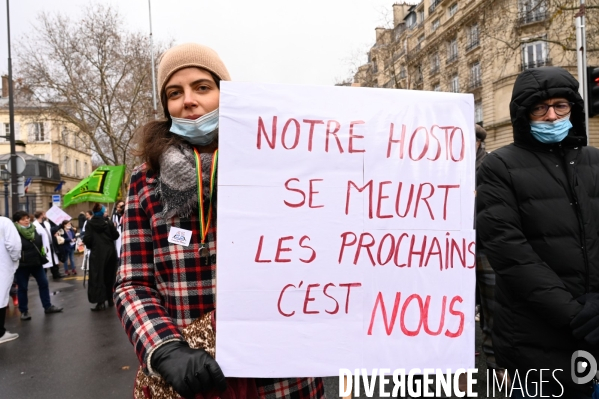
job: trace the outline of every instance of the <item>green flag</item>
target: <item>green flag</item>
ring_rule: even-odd
[[[104,165],[99,167],[89,176],[83,180],[73,189],[64,196],[63,205],[66,209],[69,205],[85,202],[115,202],[117,198],[123,178],[125,169],[125,165],[113,166],[108,166]]]

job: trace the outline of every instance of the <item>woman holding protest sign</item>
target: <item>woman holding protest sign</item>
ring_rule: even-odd
[[[140,155],[145,162],[133,172],[125,210],[121,261],[114,296],[120,318],[141,363],[136,382],[135,397],[178,397],[174,391],[186,398],[211,397],[213,393],[224,398],[253,398],[264,397],[289,398],[320,398],[325,396],[321,378],[259,379],[243,379],[225,378],[214,356],[215,341],[217,192],[216,175],[218,152],[218,112],[221,80],[230,80],[228,71],[215,51],[199,44],[183,44],[170,49],[162,55],[158,69],[158,87],[165,115],[164,119],[148,123],[139,132]],[[157,381],[149,376],[161,376],[166,383]]]

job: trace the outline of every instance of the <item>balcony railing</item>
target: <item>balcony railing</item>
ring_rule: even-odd
[[[520,26],[546,20],[548,17],[548,11],[533,11],[529,12],[520,13],[519,17],[517,21],[518,25]]]
[[[479,39],[477,38],[473,38],[475,39],[471,39],[471,41],[467,44],[466,49],[466,51],[469,51],[479,46]]]
[[[542,59],[536,60],[526,63],[521,64],[521,71],[528,69],[545,66],[552,66],[551,59],[547,58],[546,59]]]
[[[469,90],[473,90],[477,88],[482,87],[482,81],[480,77],[473,77],[469,80],[469,84],[468,86]]]
[[[458,54],[456,53],[454,53],[449,55],[446,61],[446,64],[449,64],[455,62],[458,58]]]

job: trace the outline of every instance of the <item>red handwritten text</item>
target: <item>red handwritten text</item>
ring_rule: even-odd
[[[447,211],[451,190],[460,188],[460,184],[444,184],[434,185],[427,182],[418,184],[412,184],[404,186],[403,182],[382,181],[376,184],[371,179],[363,185],[359,185],[352,181],[348,181],[345,208],[345,214],[349,214],[349,210],[352,192],[367,192],[368,208],[369,209],[368,216],[371,220],[375,217],[380,219],[397,217],[402,218],[411,217],[416,218],[420,211],[425,213],[431,220],[435,220],[435,214],[438,220],[440,214],[443,220],[447,220]],[[435,213],[431,204],[433,196],[443,196],[442,208],[437,209]],[[383,209],[387,203],[394,200],[391,205],[386,207],[387,210],[391,206],[394,211],[393,213],[383,213]],[[362,206],[361,198],[358,205]],[[457,197],[457,193],[452,196],[452,198]],[[459,200],[458,196],[455,200]],[[392,189],[396,186],[395,190]]]
[[[303,297],[303,306],[301,310],[304,314],[318,314],[322,312],[316,308],[323,308],[324,305],[328,307],[323,309],[325,313],[332,314],[338,313],[340,309],[339,302],[328,290],[338,286],[333,283],[327,283],[321,288],[321,284],[317,283],[307,284],[303,287],[303,281],[300,281],[298,285],[288,284],[283,287],[278,298],[277,307],[279,313],[287,318],[293,316],[296,312],[293,308],[297,309],[297,302],[295,307],[290,304],[291,300],[286,301],[283,307],[284,297],[287,291],[292,288],[299,289],[305,289],[305,294]],[[358,282],[352,282],[350,283],[339,283],[338,287],[346,288],[344,312],[348,315],[350,307],[350,297],[352,290],[363,286]],[[317,306],[316,302],[321,303],[321,306]]]
[[[395,235],[390,233],[386,234],[377,242],[371,233],[363,232],[358,235],[352,232],[343,232],[341,236],[341,242],[338,263],[342,263],[346,249],[353,251],[353,265],[357,264],[361,256],[365,255],[373,266],[386,266],[391,260],[396,267],[427,267],[431,260],[438,263],[441,270],[454,268],[454,264],[463,268],[473,269],[476,264],[474,248],[474,241],[467,243],[465,238],[458,240],[450,237],[450,233],[446,233],[445,239],[441,240],[434,236],[411,234],[404,233]],[[455,260],[457,257],[457,265]]]
[[[392,334],[397,323],[399,314],[399,325],[402,333],[407,336],[411,337],[420,335],[423,329],[425,334],[432,336],[439,336],[443,331],[446,321],[447,296],[442,296],[441,307],[441,313],[438,319],[432,320],[429,314],[429,310],[431,302],[431,296],[427,295],[424,301],[421,295],[417,294],[410,295],[404,300],[400,313],[401,296],[401,292],[396,292],[393,307],[390,311],[390,316],[384,301],[383,294],[379,292],[372,310],[368,331],[367,335],[372,335],[376,318],[377,318],[377,311],[380,312],[386,333],[388,336]],[[444,335],[451,338],[459,337],[463,333],[465,316],[463,312],[456,309],[456,303],[462,303],[463,299],[459,296],[454,296],[449,303],[448,312],[451,316],[456,316],[459,320],[459,324],[456,330],[452,331],[445,329]],[[416,326],[407,326],[406,313],[410,307],[417,309],[418,315]]]
[[[322,120],[304,119],[300,122],[298,119],[292,118],[287,119],[281,126],[280,122],[277,116],[273,116],[269,129],[263,118],[260,115],[257,122],[257,149],[263,149],[263,141],[267,147],[274,150],[277,146],[277,132],[279,131],[280,146],[287,150],[293,150],[298,148],[302,135],[307,135],[307,149],[310,153],[314,146],[315,129],[324,129],[316,137],[324,137],[324,146],[325,152],[335,151],[341,154],[347,151],[349,153],[362,153],[366,150],[360,147],[359,142],[365,135],[359,134],[360,126],[366,123],[361,120],[350,121],[348,127],[343,127],[341,123],[335,120]],[[343,131],[343,135],[339,134]]]

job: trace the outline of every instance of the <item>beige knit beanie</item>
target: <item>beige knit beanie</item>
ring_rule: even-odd
[[[216,52],[212,49],[206,46],[195,43],[186,43],[171,48],[162,54],[159,61],[158,72],[158,84],[159,92],[161,97],[167,82],[174,73],[179,70],[188,67],[199,67],[213,73],[222,80],[228,81],[231,80],[228,72],[224,64]]]

